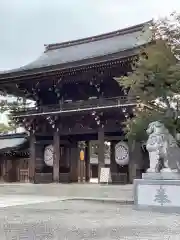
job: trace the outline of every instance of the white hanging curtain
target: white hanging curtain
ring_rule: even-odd
[[[44,154],[44,161],[46,165],[52,167],[53,165],[53,158],[54,150],[53,145],[49,145],[45,147]]]
[[[115,160],[118,165],[123,166],[128,164],[129,162],[129,148],[126,142],[120,141],[122,142],[118,142],[115,146]]]

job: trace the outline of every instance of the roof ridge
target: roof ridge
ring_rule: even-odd
[[[76,45],[85,43],[92,42],[109,38],[119,35],[127,34],[136,31],[141,30],[145,25],[150,24],[152,20],[145,22],[140,24],[128,27],[114,31],[108,32],[110,33],[105,33],[97,35],[96,35],[89,37],[78,39],[70,41],[67,41],[59,43],[49,44],[45,44],[45,52],[56,49],[63,48]]]

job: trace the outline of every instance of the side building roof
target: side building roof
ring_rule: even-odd
[[[0,154],[1,154],[12,151],[19,151],[24,149],[28,149],[29,148],[28,135],[25,133],[21,133],[17,134],[4,134],[0,135]]]
[[[93,59],[95,63],[99,61],[97,58],[101,57],[101,62],[104,58],[104,60],[111,60],[112,55],[119,53],[118,58],[122,58],[132,56],[136,54],[136,53],[132,51],[148,43],[152,40],[151,36],[151,32],[149,28],[149,22],[144,23],[124,29],[104,34],[91,37],[68,42],[45,45],[45,51],[38,59],[31,63],[20,68],[0,73],[0,79],[5,77],[19,75],[29,74],[48,71],[56,68],[60,69],[78,66],[82,64],[89,64]]]

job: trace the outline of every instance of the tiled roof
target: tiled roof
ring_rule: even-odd
[[[132,27],[117,31],[88,38],[81,39],[69,42],[59,43],[46,45],[45,51],[38,59],[31,63],[17,69],[6,72],[4,74],[16,72],[25,72],[31,70],[36,70],[49,67],[58,65],[60,70],[62,66],[70,64],[72,66],[75,62],[76,65],[84,60],[87,62],[98,57],[107,57],[110,55],[127,51],[141,46],[151,41],[151,34],[150,30],[148,26],[150,22],[146,22]],[[3,73],[0,74],[1,76]]]
[[[9,135],[1,135],[0,138],[0,152],[10,151],[13,150],[21,148],[25,144],[26,144],[28,140],[27,139],[27,135],[25,134],[11,134]]]

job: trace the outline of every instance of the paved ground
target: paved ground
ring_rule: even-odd
[[[69,185],[57,184],[40,185],[22,184],[5,185],[0,185],[0,240],[77,240],[81,239],[86,240],[90,240],[94,239],[101,240],[119,239],[134,240],[180,240],[180,215],[134,211],[132,205],[124,205],[117,203],[87,201],[67,200],[75,197],[79,198],[114,199],[119,198],[125,201],[132,201],[132,185],[120,186],[80,185],[76,184]]]
[[[117,199],[123,201],[132,201],[133,199],[133,185],[110,185],[88,184],[36,184],[38,185],[32,184],[0,184],[0,196],[3,195],[13,195],[11,194],[20,195],[30,195],[49,196],[53,196],[63,198],[82,198],[113,199]]]
[[[90,240],[94,239],[99,240],[121,239],[132,240],[164,240],[180,240],[180,216],[146,212],[137,212],[133,210],[131,206],[121,206],[117,204],[113,204],[76,201],[53,201],[49,200],[49,202],[44,203],[2,208],[0,208],[0,239],[3,240],[80,240]]]

